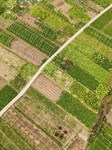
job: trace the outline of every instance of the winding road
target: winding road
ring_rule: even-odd
[[[35,80],[46,66],[46,65],[54,59],[67,45],[72,41],[80,34],[89,26],[97,19],[108,10],[111,8],[112,8],[112,4],[110,5],[97,15],[85,25],[68,40],[51,56],[39,69],[36,73],[26,85],[14,99],[11,99],[13,100],[9,102],[0,112],[0,117],[2,117],[2,116],[15,102],[22,97],[25,93],[30,87]]]

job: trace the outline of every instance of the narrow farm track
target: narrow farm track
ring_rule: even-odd
[[[15,102],[22,97],[25,93],[30,87],[35,80],[46,66],[46,65],[54,59],[67,45],[72,41],[80,34],[89,26],[97,19],[102,15],[108,10],[111,8],[112,8],[112,4],[110,5],[97,15],[85,25],[76,33],[68,40],[51,56],[39,69],[36,73],[26,85],[16,97],[3,108],[0,112],[0,117],[2,117],[2,116]]]

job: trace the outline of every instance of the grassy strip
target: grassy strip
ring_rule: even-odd
[[[0,110],[4,108],[2,107],[5,107],[17,94],[17,92],[9,86],[7,84],[0,92]]]
[[[92,1],[105,8],[111,4],[112,2],[112,0],[92,0]]]
[[[11,35],[7,33],[3,30],[0,28],[0,43],[1,43],[6,46],[10,47],[12,42],[16,39]]]
[[[85,86],[90,89],[90,90],[95,91],[99,84],[99,83],[91,74],[87,73],[87,72],[76,65],[72,65],[68,70],[67,73],[68,71],[68,75],[69,74],[75,79],[80,82]]]
[[[18,130],[14,127],[13,127],[10,125],[8,123],[8,126],[6,121],[5,123],[5,121],[1,119],[0,122],[0,130],[5,134],[6,134],[7,137],[11,138],[12,142],[21,149],[24,149],[26,147],[27,150],[31,150],[29,149],[33,148],[31,149],[36,150],[35,146],[32,144],[31,144],[29,140],[28,140],[23,136],[22,135],[19,131],[18,133]],[[19,140],[20,139],[22,140]],[[28,144],[25,144],[26,143]]]
[[[46,39],[42,36],[40,34],[36,33],[30,29],[19,23],[15,23],[11,25],[8,29],[10,31],[26,41],[41,51],[45,53],[49,56],[50,56],[55,53],[58,48],[59,47],[55,45]]]
[[[100,17],[95,21],[92,23],[92,26],[100,30],[106,26],[112,19],[112,8],[110,9],[106,12]]]
[[[89,35],[93,37],[101,42],[106,45],[110,47],[111,49],[112,47],[112,39],[111,39],[103,34],[97,31],[91,27],[87,27],[89,28],[86,28],[84,32]]]
[[[37,124],[36,124],[34,120],[29,117],[23,112],[18,108],[16,106],[16,109],[30,121],[35,125],[36,125],[36,127],[40,129],[42,131],[49,137],[50,137],[50,139],[54,141],[58,146],[62,147],[62,143],[57,140],[57,139],[50,135],[47,131]]]
[[[87,108],[78,100],[68,93],[67,92],[63,92],[60,98],[57,102],[57,104],[64,108],[66,111],[70,113],[74,116],[86,126],[89,128],[91,128],[95,122],[96,120],[96,114],[95,114]]]

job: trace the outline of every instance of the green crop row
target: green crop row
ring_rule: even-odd
[[[17,92],[9,86],[7,84],[0,92],[0,110],[4,108],[2,107],[5,107],[17,94]]]
[[[57,104],[61,106],[63,108],[68,112],[71,114],[84,124],[89,128],[91,128],[95,122],[96,120],[96,114],[91,111],[86,107],[78,100],[68,93],[67,92],[63,92],[61,96],[60,97],[60,98],[57,102]]]
[[[71,93],[72,94],[74,94],[72,95],[79,97],[77,98],[81,100],[80,101],[84,102],[84,103],[94,110],[98,110],[98,105],[99,101],[96,94],[92,92],[86,88],[79,82],[75,82],[77,81],[73,82],[73,83],[70,89]]]
[[[49,56],[50,56],[55,53],[58,48],[59,47],[55,45],[49,41],[39,34],[34,32],[30,29],[19,23],[15,23],[11,25],[8,29],[10,31],[23,39],[35,47],[41,51],[45,53]]]
[[[95,38],[104,44],[110,47],[111,49],[112,47],[112,39],[106,36],[100,32],[95,29],[91,27],[87,27],[89,28],[86,28],[84,32],[89,35]]]
[[[92,26],[100,30],[104,28],[112,19],[112,8],[110,9],[106,12],[100,17],[95,21],[92,23]]]
[[[110,126],[106,124],[102,125],[104,126],[101,126],[95,136],[90,140],[89,144],[88,148],[89,146],[89,150],[95,150],[101,148],[99,149],[106,150],[108,146],[108,150],[111,150],[112,148],[112,130],[111,126]]]
[[[0,43],[4,44],[6,46],[10,47],[12,42],[16,39],[11,35],[7,33],[2,29],[0,27]]]
[[[84,22],[88,22],[90,19],[86,14],[84,10],[80,8],[79,8],[76,6],[75,5],[72,9],[71,8],[69,12],[72,17],[75,17],[80,19]]]
[[[80,51],[89,56],[90,58],[94,53],[98,52],[96,53],[99,53],[107,58],[111,61],[112,61],[112,52],[111,48],[104,44],[99,41],[93,37],[88,34],[87,34],[83,32],[84,33],[82,33],[77,37],[77,41],[75,42],[75,39],[73,43],[72,41],[73,45],[75,43],[75,45],[77,44],[78,46],[77,47],[75,46],[79,50],[79,48],[78,48],[80,44],[80,50]],[[81,46],[84,45],[84,48]],[[82,49],[84,50],[81,51],[81,49]],[[85,44],[82,44],[83,43]]]
[[[111,75],[108,71],[98,65],[86,56],[81,53],[73,48],[73,45],[70,44],[70,45],[66,47],[64,51],[62,52],[66,59],[70,60],[75,64],[76,64],[83,69],[95,77],[95,79],[106,84],[110,81],[112,76]]]
[[[99,84],[99,82],[90,74],[78,66],[77,65],[73,65],[67,70],[69,71],[67,71],[69,75],[70,75],[75,79],[91,90],[94,91],[95,91]]]
[[[112,61],[111,61],[101,54],[97,52],[97,50],[92,48],[92,47],[89,46],[85,43],[81,41],[79,40],[81,39],[77,39],[76,41],[75,39],[73,43],[72,41],[73,47],[74,49],[79,51],[91,59],[97,64],[104,68],[104,69],[109,70],[111,67],[112,69]]]
[[[34,6],[30,11],[30,14],[37,18],[40,18],[41,19],[46,23],[57,30],[61,30],[60,29],[65,27],[66,25],[66,24],[62,19],[55,15],[52,14],[54,13],[47,11],[49,10],[45,10],[45,9],[40,7],[38,5]]]
[[[105,8],[105,7],[109,6],[112,2],[112,0],[92,0],[92,1]]]
[[[3,143],[4,146],[8,146],[12,149],[18,149],[16,150],[21,149],[25,149],[29,150],[33,149],[36,150],[36,148],[25,138],[13,127],[8,124],[4,120],[0,120],[0,130],[2,133],[0,142]],[[6,137],[5,139],[3,138]],[[7,139],[7,143],[6,141]]]
[[[45,35],[46,36],[53,40],[56,40],[57,38],[57,32],[54,30],[49,26],[42,22],[37,22],[36,24],[40,27],[42,31]]]
[[[112,22],[108,22],[110,23],[105,27],[104,27],[102,31],[107,34],[107,35],[112,36]]]

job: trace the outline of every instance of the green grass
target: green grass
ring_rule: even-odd
[[[11,35],[5,32],[4,30],[0,28],[0,43],[1,43],[6,46],[10,47],[12,42],[16,39]]]
[[[100,30],[104,28],[112,19],[112,8],[110,9],[106,12],[100,17],[95,21],[92,23],[92,26]]]
[[[17,94],[18,93],[9,86],[7,84],[0,92],[0,110],[4,108]]]
[[[15,89],[19,91],[25,86],[26,82],[20,74],[18,74],[10,83]]]
[[[110,23],[106,25],[102,30],[104,33],[110,36],[112,36],[112,22],[108,22]]]
[[[38,68],[32,64],[28,63],[24,65],[20,71],[19,75],[20,73],[20,76],[24,79],[22,80],[29,81],[33,75],[37,72]]]
[[[68,69],[67,73],[68,71],[68,75],[69,74],[75,79],[91,90],[94,91],[95,91],[99,84],[99,82],[90,74],[84,70],[79,67],[75,65],[73,65]]]
[[[73,97],[73,96],[66,92],[63,92],[60,98],[57,102],[57,104],[61,106],[63,108],[68,112],[74,116],[86,126],[89,128],[91,128],[95,122],[96,120],[96,115],[81,103],[80,102],[80,101]]]
[[[8,29],[9,31],[15,34],[23,39],[35,47],[41,51],[45,53],[49,56],[50,56],[55,53],[58,48],[59,47],[55,45],[48,40],[42,36],[40,34],[36,33],[32,30],[27,27],[26,27],[23,25],[19,23],[13,23]]]
[[[105,8],[111,4],[112,2],[112,0],[92,0],[92,1]]]

